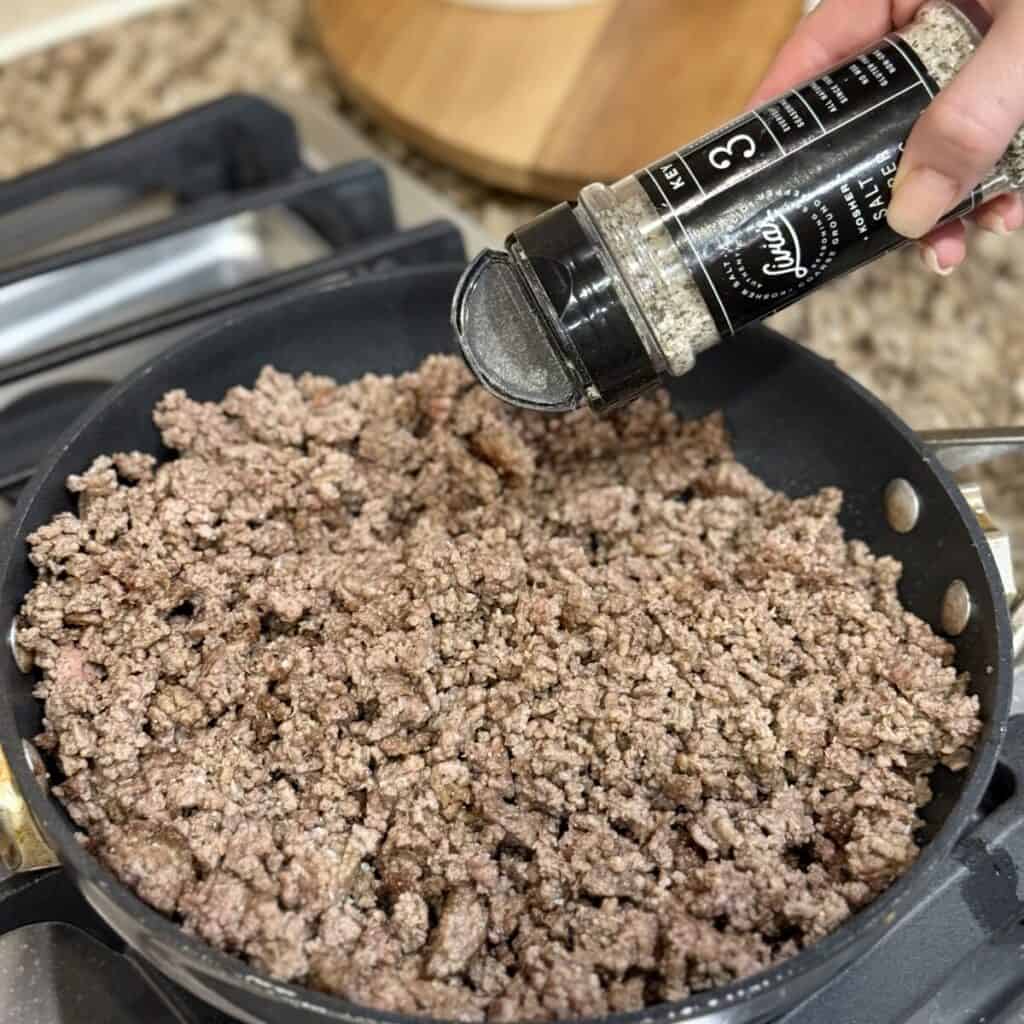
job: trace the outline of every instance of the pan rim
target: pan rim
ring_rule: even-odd
[[[559,1019],[585,1024],[648,1024],[654,1014],[662,1021],[684,1020],[720,1010],[732,1010],[832,961],[842,965],[850,960],[850,949],[872,929],[879,935],[912,904],[913,893],[935,876],[964,832],[955,825],[978,806],[994,771],[1006,729],[1011,698],[1012,668],[1010,623],[996,563],[979,524],[956,484],[914,431],[872,393],[843,372],[844,379],[855,395],[888,421],[919,454],[953,502],[973,541],[997,611],[996,629],[998,652],[996,700],[992,716],[986,721],[960,793],[937,834],[924,846],[912,866],[877,898],[829,934],[777,966],[679,1001],[600,1017]],[[174,948],[177,958],[203,975],[262,999],[270,994],[296,1009],[305,1009],[326,1019],[397,1024],[446,1020],[438,1017],[412,1016],[366,1007],[292,983],[279,980],[185,932],[180,924],[146,904],[75,840],[79,832],[55,806],[55,799],[39,786],[23,753],[7,687],[0,687],[0,743],[7,752],[15,780],[39,825],[90,904],[108,919],[90,897],[89,888],[99,888],[120,912],[160,940],[146,959]],[[24,545],[23,528],[40,486],[50,478],[67,450],[94,419],[130,394],[145,377],[237,323],[322,294],[336,293],[341,301],[358,302],[361,293],[384,292],[396,282],[446,282],[453,288],[464,266],[459,262],[377,273],[352,283],[316,282],[260,302],[204,327],[142,366],[89,406],[63,433],[21,493],[0,551],[0,589],[6,591],[15,556]],[[836,371],[830,361],[771,330],[772,336],[810,360]],[[153,965],[187,988],[189,975],[175,969],[176,964],[159,960]]]

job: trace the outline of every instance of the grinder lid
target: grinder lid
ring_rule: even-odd
[[[566,411],[587,402],[598,412],[627,403],[657,383],[658,372],[624,304],[612,270],[568,203],[559,205],[519,228],[508,240],[506,252],[484,251],[465,273],[455,296],[452,321],[466,360],[481,382],[499,398],[520,406],[547,411]]]
[[[521,282],[509,253],[485,250],[470,265],[460,281],[453,301],[452,322],[466,362],[483,386],[501,400],[524,408],[553,412],[572,410],[582,404],[582,396],[554,348],[540,312]]]

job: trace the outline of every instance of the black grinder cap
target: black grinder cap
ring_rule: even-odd
[[[483,385],[500,399],[522,407],[564,412],[586,402],[599,413],[628,403],[657,383],[658,373],[595,246],[576,217],[573,207],[563,202],[515,231],[508,239],[506,252],[485,251],[470,265],[456,291],[451,318],[466,361]]]

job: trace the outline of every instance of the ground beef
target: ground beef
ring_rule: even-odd
[[[898,602],[899,564],[844,538],[836,519],[842,496],[832,488],[794,501],[769,489],[733,460],[721,418],[682,423],[659,396],[606,420],[516,413],[495,403],[452,358],[433,358],[400,379],[371,376],[343,387],[324,377],[264,370],[253,389],[235,388],[217,405],[168,393],[154,418],[175,458],[161,464],[139,453],[102,458],[68,483],[79,504],[30,538],[38,579],[19,618],[19,645],[39,666],[46,729],[38,740],[61,781],[56,790],[96,855],[142,897],[204,940],[280,977],[392,1011],[460,1019],[520,1020],[600,1015],[684,997],[776,963],[829,932],[888,886],[916,857],[917,810],[930,799],[928,774],[938,762],[961,769],[979,729],[978,706],[952,665],[953,649]]]

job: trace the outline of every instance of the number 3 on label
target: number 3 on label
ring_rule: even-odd
[[[753,157],[756,151],[756,144],[752,137],[746,134],[739,134],[731,138],[727,144],[714,148],[710,153],[708,158],[711,165],[718,170],[726,170],[732,167],[735,158],[746,159]]]

